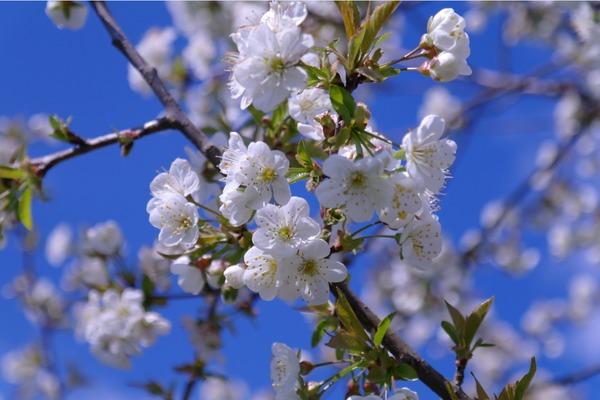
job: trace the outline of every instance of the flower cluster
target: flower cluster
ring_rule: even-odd
[[[142,352],[142,347],[147,347],[153,344],[158,336],[167,334],[170,330],[170,323],[157,313],[145,311],[143,306],[144,296],[142,292],[136,289],[126,288],[120,293],[115,290],[110,289],[102,293],[93,290],[89,292],[87,303],[79,303],[75,311],[76,319],[76,332],[91,345],[92,351],[99,359],[110,365],[126,369],[131,363],[130,357]]]
[[[371,220],[374,212],[389,228],[402,231],[397,237],[403,257],[416,266],[428,266],[441,250],[441,229],[436,217],[432,212],[432,198],[443,186],[448,170],[455,158],[456,144],[451,140],[442,138],[445,127],[444,120],[438,116],[430,115],[423,119],[419,127],[409,132],[403,139],[401,157],[405,158],[405,165],[399,166],[393,163],[386,168],[386,159],[394,158],[389,149],[383,148],[379,153],[356,160],[349,159],[340,155],[332,155],[323,164],[323,173],[327,177],[316,189],[316,194],[322,207],[341,209],[351,221],[362,222]]]
[[[445,8],[429,19],[428,26],[428,31],[421,40],[421,47],[425,49],[432,50],[435,56],[428,61],[424,69],[433,79],[444,82],[452,80],[461,75],[471,75],[471,69],[466,61],[470,54],[469,37],[465,30],[465,20],[451,8]]]
[[[231,36],[237,47],[238,52],[234,57],[230,87],[234,99],[241,98],[241,106],[244,110],[251,104],[264,111],[271,111],[294,91],[302,90],[306,84],[306,74],[299,64],[301,59],[313,45],[313,37],[303,33],[299,26],[307,16],[307,10],[305,4],[297,2],[283,3],[273,2],[269,11],[265,13],[258,24],[243,27]]]

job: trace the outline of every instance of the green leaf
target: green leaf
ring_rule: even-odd
[[[414,368],[408,364],[402,363],[394,367],[393,375],[396,379],[408,381],[413,381],[418,379],[418,375]]]
[[[535,375],[537,367],[535,357],[531,359],[530,367],[528,373],[520,380],[516,382],[515,393],[515,400],[523,400],[525,393],[529,386],[532,380]]]
[[[336,4],[339,10],[342,17],[347,38],[351,38],[355,32],[358,28],[360,23],[360,15],[358,7],[356,2],[352,1],[336,1]]]
[[[374,44],[378,34],[382,27],[387,22],[399,5],[401,1],[390,1],[379,5],[364,23],[364,35],[361,47],[362,54],[367,54]]]
[[[332,348],[339,350],[343,350],[353,354],[362,354],[370,349],[364,340],[363,342],[354,332],[341,331],[340,329],[326,344],[326,346]]]
[[[442,321],[441,324],[442,329],[444,330],[455,344],[459,344],[460,340],[456,331],[453,325],[447,321]]]
[[[302,140],[298,143],[297,148],[296,155],[296,159],[301,166],[306,167],[311,167],[312,165],[312,160],[307,150],[305,142]]]
[[[271,121],[274,129],[278,129],[280,126],[284,121],[288,114],[288,105],[287,100],[283,102],[273,111]]]
[[[351,70],[360,65],[364,59],[375,45],[378,39],[379,32],[383,26],[389,19],[399,5],[400,1],[390,1],[382,4],[375,8],[373,12],[362,24],[349,41],[349,53],[348,57]]]
[[[449,303],[445,301],[446,306],[452,319],[454,327],[457,332],[458,336],[461,337],[465,327],[466,321],[464,317],[461,312]]]
[[[18,206],[18,213],[19,221],[29,230],[31,230],[33,226],[32,209],[32,198],[33,194],[31,185],[26,185],[19,199]]]
[[[464,337],[466,346],[469,346],[473,340],[485,317],[489,311],[490,307],[494,300],[494,298],[492,297],[483,302],[476,310],[467,317],[465,326]]]
[[[489,400],[491,399],[475,376],[473,376],[474,379],[476,384],[477,398],[477,400]]]
[[[375,346],[380,346],[387,332],[396,313],[395,311],[384,318],[379,324],[375,333],[373,341],[374,341]]]
[[[346,90],[340,86],[332,85],[329,90],[329,93],[333,108],[342,118],[345,122],[349,124],[353,118],[356,107],[355,101],[351,94]]]
[[[0,178],[4,179],[17,180],[22,180],[26,178],[27,174],[24,170],[13,168],[6,166],[0,166]]]
[[[336,289],[338,295],[336,305],[336,313],[341,323],[347,331],[351,332],[361,339],[365,343],[369,341],[369,338],[362,325],[355,314],[342,291],[337,288]]]
[[[330,318],[324,318],[324,319],[320,320],[318,324],[316,326],[311,337],[311,345],[312,347],[316,347],[320,342],[325,333],[327,328],[329,327],[333,327],[333,324]]]

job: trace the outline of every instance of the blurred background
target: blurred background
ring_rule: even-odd
[[[370,106],[375,129],[397,142],[428,113],[439,113],[451,122],[448,135],[458,143],[457,159],[438,205],[448,247],[432,273],[416,273],[389,254],[385,244],[372,243],[373,254],[362,257],[351,267],[352,285],[380,315],[399,310],[396,329],[447,377],[454,373],[454,360],[438,324],[446,317],[441,298],[458,303],[466,312],[479,300],[495,295],[493,313],[482,334],[497,347],[478,351],[469,367],[481,381],[496,388],[526,371],[531,356],[538,357],[538,382],[552,382],[531,393],[533,399],[595,399],[600,388],[600,345],[597,339],[600,328],[599,295],[600,228],[597,204],[598,130],[588,110],[593,109],[599,90],[600,58],[593,48],[599,35],[587,42],[575,20],[583,21],[583,3],[518,2],[506,3],[403,2],[390,28],[393,34],[383,47],[391,60],[414,48],[426,29],[428,17],[449,6],[466,17],[471,41],[473,75],[444,85],[414,72],[404,72],[380,85],[363,85],[356,95]],[[152,95],[145,95],[129,76],[126,61],[111,45],[109,37],[91,10],[85,25],[80,31],[59,30],[44,13],[45,3],[8,3],[0,5],[0,49],[3,55],[0,70],[0,132],[19,128],[28,142],[28,154],[33,158],[68,147],[55,140],[39,137],[41,114],[55,114],[63,118],[72,117],[71,130],[87,138],[139,125],[159,115],[162,107]],[[124,263],[135,270],[140,247],[152,245],[158,232],[149,224],[145,206],[150,197],[148,183],[177,157],[185,157],[186,140],[177,132],[164,132],[136,142],[127,158],[121,156],[118,146],[108,147],[55,166],[44,179],[47,201],[34,201],[35,238],[26,238],[23,227],[6,228],[4,249],[0,253],[0,284],[4,287],[0,310],[4,322],[0,342],[0,355],[40,341],[40,332],[9,289],[27,264],[61,290],[70,261],[51,267],[45,249],[47,237],[59,224],[67,224],[75,233],[110,219],[118,223],[125,239]],[[55,353],[59,374],[65,378],[72,364],[84,378],[85,385],[67,394],[68,399],[104,399],[153,398],[135,385],[155,379],[182,387],[185,379],[172,368],[191,359],[190,333],[181,324],[185,316],[198,316],[200,298],[176,300],[157,310],[173,324],[172,332],[134,359],[130,371],[114,369],[100,363],[70,329],[58,329],[43,346]],[[278,301],[256,303],[256,318],[235,317],[233,329],[224,329],[221,359],[213,369],[227,373],[246,392],[239,398],[251,398],[270,388],[269,365],[271,344],[278,340],[296,348],[310,349],[311,321],[288,304]],[[205,64],[183,63],[177,75],[173,61],[168,74],[197,124],[207,124],[211,109],[202,102],[209,91],[203,83],[222,72],[226,33],[261,14],[266,4],[198,4],[205,16],[193,22],[206,25],[206,43],[213,43]],[[194,39],[181,22],[183,6],[156,2],[138,3],[122,2],[109,4],[116,18],[134,43],[139,43],[150,28],[175,27],[170,60],[176,60]],[[312,17],[304,24],[325,38],[341,26],[328,5],[309,4]],[[16,398],[17,388],[7,379],[0,381],[0,391],[6,399]],[[232,126],[245,117],[234,106],[224,108]],[[425,386],[410,382],[405,385],[418,391],[421,399],[435,399]],[[325,398],[342,398],[343,382]],[[31,252],[23,253],[23,240],[37,244]],[[67,292],[63,298],[76,302],[83,294]],[[228,21],[220,33],[213,27],[222,19]],[[180,291],[173,279],[169,294]],[[192,71],[182,84],[182,69]],[[312,358],[319,359],[322,350],[317,347]],[[9,146],[0,139],[0,153]],[[466,387],[473,388],[470,375]]]

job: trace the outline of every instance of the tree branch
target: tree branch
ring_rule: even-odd
[[[394,355],[398,362],[408,364],[414,368],[420,380],[434,392],[444,400],[452,400],[449,392],[448,387],[452,388],[458,400],[470,400],[472,399],[453,383],[448,380],[440,373],[417,354],[411,347],[392,331],[388,331],[385,336],[382,344]],[[337,283],[332,285],[339,290],[345,297],[359,320],[365,329],[369,331],[375,331],[381,320],[351,291],[345,283]],[[337,296],[337,291],[333,291]]]
[[[161,118],[152,120],[139,127],[124,130],[83,141],[75,146],[68,149],[44,156],[33,159],[29,161],[38,177],[44,177],[49,170],[62,162],[86,153],[123,141],[134,141],[154,133],[171,129],[176,128],[176,124],[166,118]]]
[[[113,45],[128,59],[131,64],[141,75],[165,108],[166,118],[173,122],[176,126],[207,158],[211,163],[216,166],[220,163],[221,150],[213,144],[212,144],[207,135],[192,123],[158,75],[156,69],[148,64],[131,43],[115,20],[103,1],[92,1],[91,4],[93,8],[111,37]]]

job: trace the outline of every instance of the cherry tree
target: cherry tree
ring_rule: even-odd
[[[116,221],[100,222],[76,235],[67,224],[58,225],[46,239],[46,261],[65,270],[60,287],[24,261],[22,270],[5,291],[19,301],[27,318],[39,328],[41,342],[6,354],[2,362],[5,379],[15,385],[18,397],[58,399],[76,393],[89,377],[77,368],[65,373],[47,340],[55,331],[70,330],[101,363],[123,370],[131,368],[138,356],[182,327],[190,334],[190,356],[173,366],[178,379],[170,382],[157,376],[134,385],[162,399],[279,399],[416,400],[420,397],[453,400],[579,399],[569,385],[600,373],[596,365],[563,377],[537,374],[536,356],[556,354],[561,339],[557,326],[589,319],[600,294],[596,280],[580,274],[572,278],[568,298],[540,299],[524,313],[520,331],[492,313],[494,299],[478,297],[474,267],[491,262],[512,277],[527,273],[538,264],[541,251],[527,241],[528,231],[544,232],[551,254],[558,258],[586,253],[590,263],[598,263],[598,219],[595,177],[600,165],[595,151],[600,111],[599,11],[594,4],[473,3],[463,15],[443,5],[418,27],[420,38],[405,49],[394,40],[398,25],[417,3],[373,2],[167,3],[174,26],[151,29],[134,45],[104,2],[47,1],[46,14],[58,29],[80,30],[89,18],[98,18],[115,48],[128,62],[127,78],[132,91],[159,100],[163,112],[140,126],[89,138],[72,130],[70,117],[34,115],[24,127],[5,123],[0,129],[0,236],[3,241],[19,240],[25,257],[36,252],[35,199],[46,200],[45,176],[70,160],[108,146],[117,146],[126,157],[139,139],[169,130],[178,131],[190,144],[148,183],[147,222],[156,230],[132,266],[126,258],[126,238]],[[503,199],[490,202],[481,212],[481,225],[466,232],[455,246],[446,237],[441,211],[458,214],[463,210],[446,209],[443,194],[461,152],[467,131],[485,129],[476,123],[482,109],[498,99],[524,95],[554,98],[557,140],[540,145],[532,172]],[[273,341],[269,375],[273,386],[265,393],[251,393],[217,367],[224,334],[243,318],[254,319],[264,302],[287,302],[289,313],[306,313],[313,329],[306,341],[317,353]],[[550,62],[525,75],[471,65],[470,29],[480,32],[495,14],[503,14],[503,45],[516,47],[524,40],[540,40],[553,50]],[[400,75],[437,84],[425,93],[417,124],[398,137],[378,131],[368,98]],[[178,323],[163,310],[165,305],[177,300],[196,300],[197,312]],[[26,147],[37,136],[63,143],[64,149],[34,158]],[[428,358],[427,345],[446,349],[454,360],[452,377]],[[478,89],[470,101],[464,101],[445,86],[459,80]],[[367,259],[370,266],[365,281],[352,280],[356,267]],[[180,38],[187,44],[181,49],[173,44]]]

